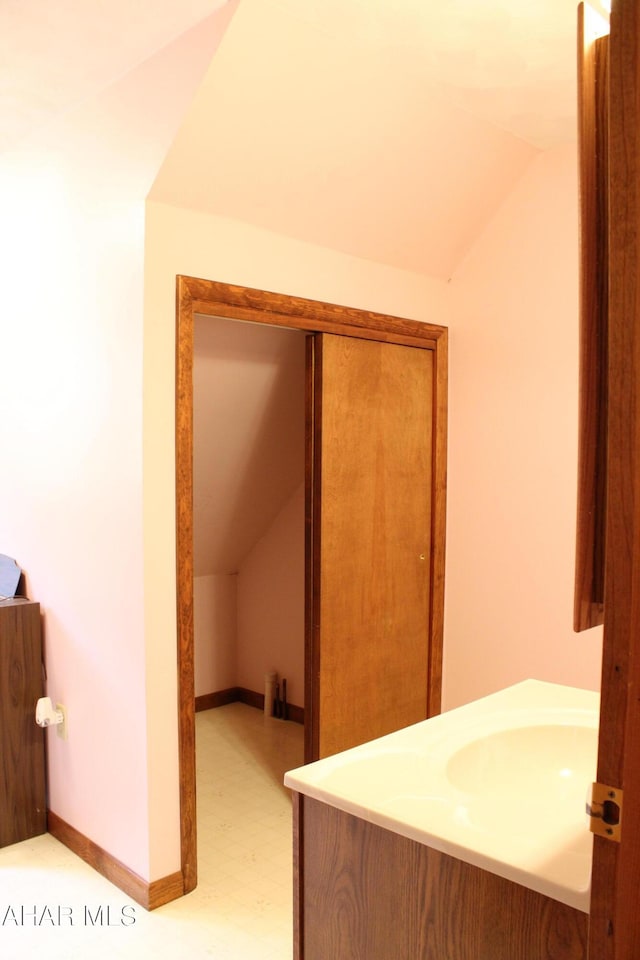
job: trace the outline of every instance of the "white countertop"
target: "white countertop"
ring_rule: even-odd
[[[344,752],[288,772],[283,782],[291,789],[513,881],[587,912],[589,908],[592,840],[585,811],[586,795],[595,777],[600,696],[595,692],[529,679],[491,695]]]

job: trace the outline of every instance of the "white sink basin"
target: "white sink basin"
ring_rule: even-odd
[[[592,848],[585,810],[588,789],[596,774],[599,698],[595,692],[530,680],[358,747],[287,773],[284,783],[296,791],[538,891],[588,912]]]
[[[510,797],[528,795],[540,802],[559,791],[565,792],[585,770],[595,770],[597,750],[597,730],[592,726],[549,724],[544,723],[500,731],[475,740],[458,749],[447,763],[446,775],[453,786],[471,794]]]

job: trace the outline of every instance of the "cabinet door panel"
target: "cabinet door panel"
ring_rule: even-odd
[[[35,703],[43,694],[40,606],[37,602],[27,602],[17,599],[0,604],[0,848],[46,832],[45,739],[45,732],[35,724]]]

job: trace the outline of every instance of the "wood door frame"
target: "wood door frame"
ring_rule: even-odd
[[[194,889],[197,882],[197,844],[196,821],[193,577],[193,382],[194,322],[196,314],[278,326],[313,333],[325,332],[429,349],[434,353],[432,528],[431,584],[428,713],[434,715],[440,711],[444,606],[444,567],[446,486],[447,390],[447,329],[441,326],[352,308],[214,281],[178,276],[176,290],[176,573],[177,601],[178,721],[181,836],[181,866],[185,894]],[[305,675],[313,661],[312,632],[305,625]],[[308,545],[312,519],[307,508],[305,523]],[[309,584],[306,572],[306,608],[308,604]]]
[[[640,0],[613,0],[610,22],[609,49],[609,144],[607,181],[609,208],[608,343],[608,428],[605,569],[605,610],[597,782],[624,792],[619,844],[599,835],[594,838],[589,950],[589,960],[632,960],[639,955],[640,915],[637,906],[637,892],[640,881],[640,621],[640,395],[638,389],[640,369],[640,133]]]

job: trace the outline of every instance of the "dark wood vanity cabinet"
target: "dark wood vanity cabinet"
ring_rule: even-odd
[[[314,799],[293,792],[294,841],[294,960],[522,960],[582,960],[586,957],[588,914],[565,904]]]
[[[35,703],[43,694],[42,652],[40,609],[39,603],[16,599],[0,602],[0,848],[46,832],[45,731],[35,724]]]

